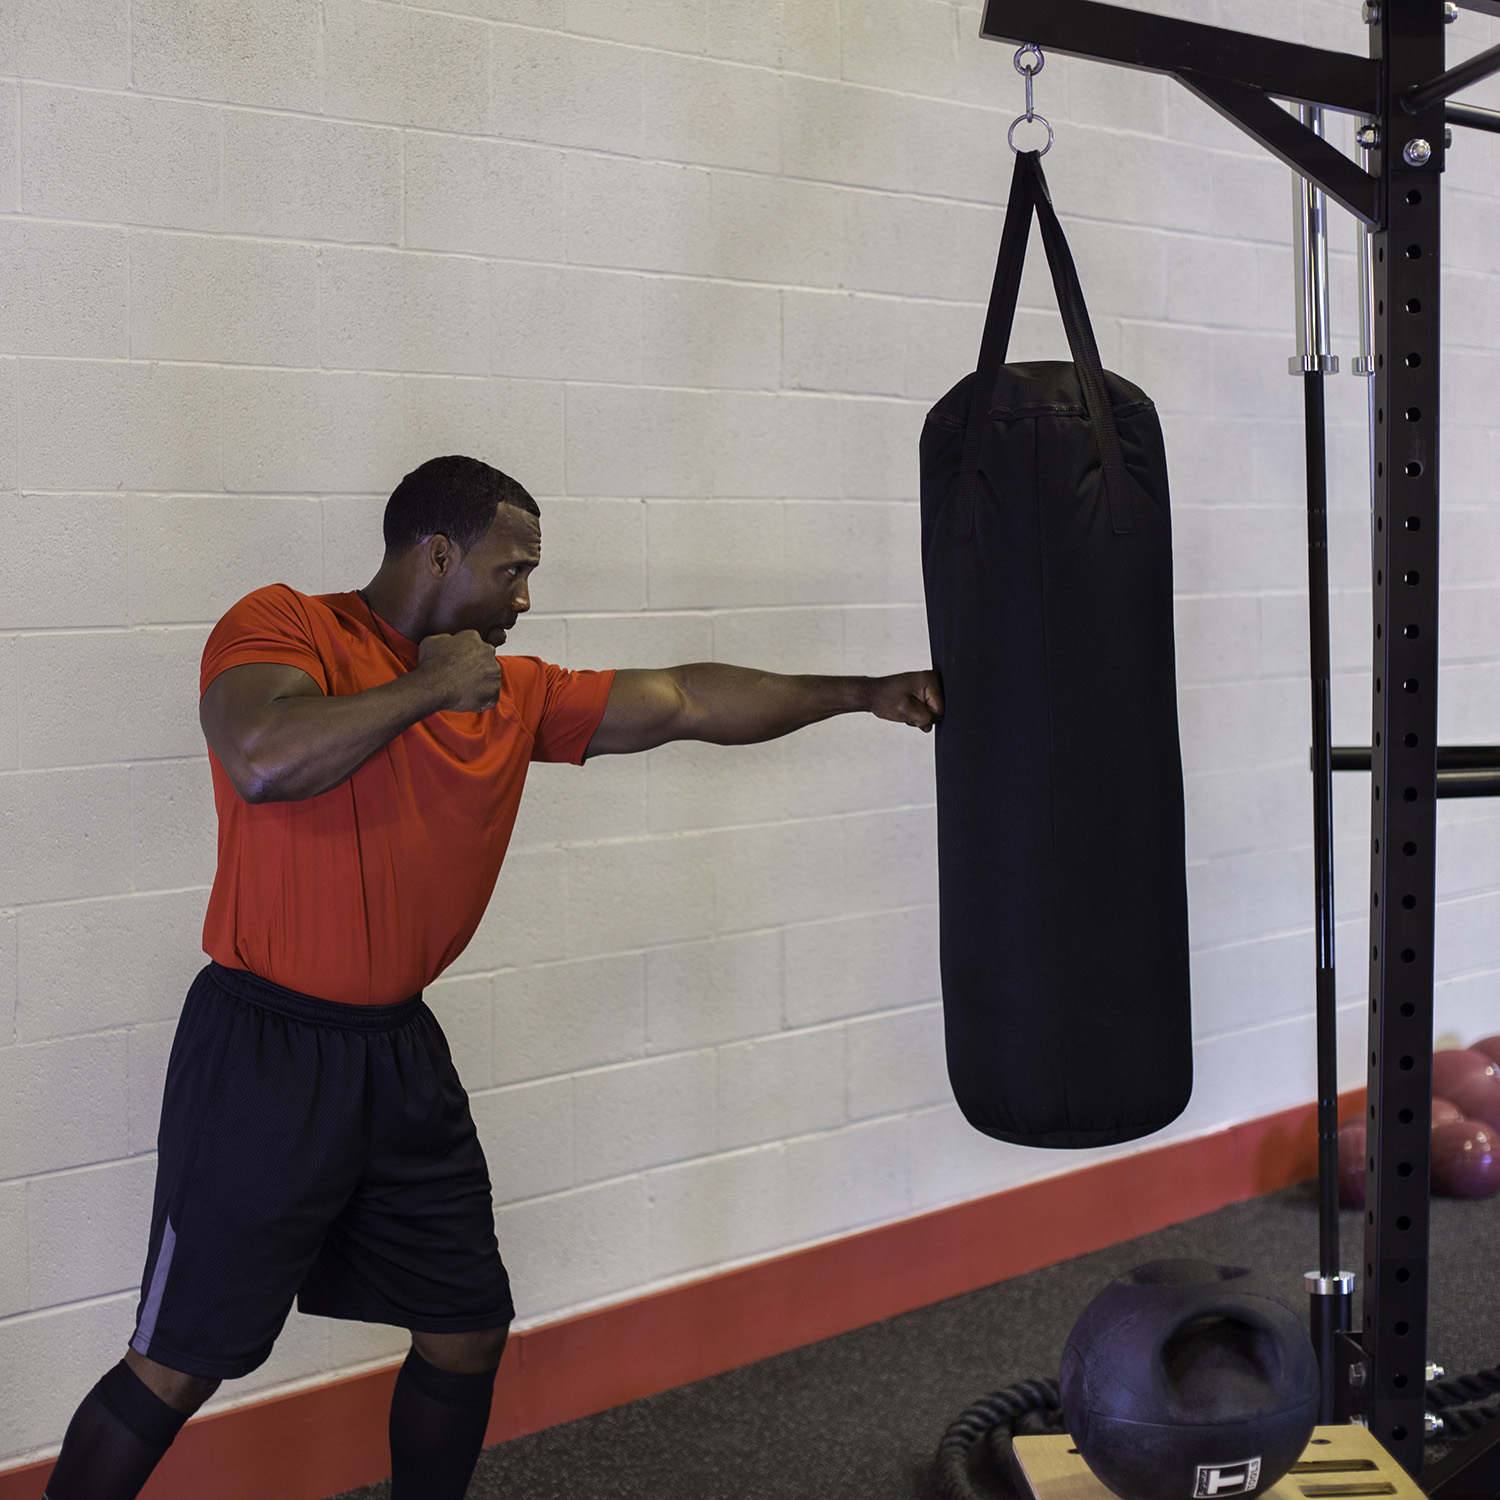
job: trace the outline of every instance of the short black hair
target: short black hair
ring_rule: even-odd
[[[466,552],[485,536],[501,504],[513,506],[535,517],[541,516],[537,503],[518,481],[477,459],[452,454],[428,460],[406,475],[391,495],[384,512],[383,531],[387,552],[402,552],[439,533],[462,552]]]

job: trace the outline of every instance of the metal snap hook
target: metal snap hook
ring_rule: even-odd
[[[1025,113],[1014,120],[1007,133],[1007,142],[1013,152],[1019,154],[1019,150],[1014,141],[1015,130],[1022,123],[1040,122],[1047,130],[1047,141],[1037,154],[1044,156],[1053,144],[1054,134],[1050,123],[1035,111],[1033,99],[1033,79],[1045,67],[1045,58],[1039,46],[1033,43],[1027,43],[1018,48],[1014,56],[1014,68],[1025,80]]]

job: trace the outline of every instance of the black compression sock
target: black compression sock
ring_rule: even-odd
[[[61,1452],[49,1480],[43,1500],[134,1500],[188,1418],[158,1398],[122,1360],[104,1375],[79,1406],[67,1430]]]
[[[389,1431],[392,1460],[392,1500],[463,1500],[482,1446],[492,1401],[496,1370],[475,1374],[458,1374],[437,1369],[411,1350],[398,1376],[391,1406]]]

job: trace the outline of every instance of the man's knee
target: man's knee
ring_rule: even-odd
[[[420,1358],[436,1368],[459,1374],[479,1374],[493,1369],[499,1364],[508,1336],[508,1324],[497,1328],[461,1333],[442,1333],[412,1332],[413,1346]]]
[[[168,1406],[189,1416],[196,1412],[218,1389],[220,1380],[190,1375],[170,1368],[128,1349],[124,1361],[141,1382]]]

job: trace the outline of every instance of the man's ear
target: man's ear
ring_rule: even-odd
[[[440,533],[427,537],[424,547],[428,568],[433,575],[442,578],[456,559],[456,553],[449,539]]]

